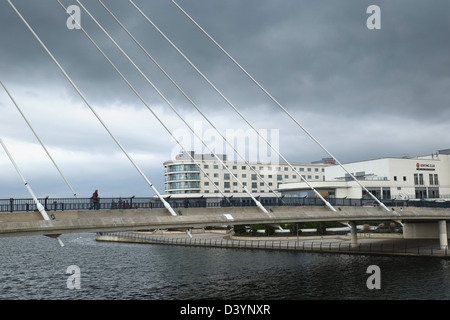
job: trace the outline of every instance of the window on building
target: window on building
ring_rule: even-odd
[[[228,173],[224,173],[224,180],[230,180],[230,174]]]
[[[284,167],[284,171],[288,171],[289,168],[288,167]]]
[[[278,181],[282,181],[282,175],[277,175],[277,179]]]
[[[287,179],[289,178],[289,175],[285,175],[284,178]]]
[[[233,167],[233,170],[237,170],[237,166],[233,165],[232,169]]]
[[[246,170],[246,166],[242,166],[241,168],[242,170]]]
[[[315,168],[315,172],[319,172],[319,168]]]
[[[251,176],[251,180],[257,180],[257,175],[256,174],[252,174]]]
[[[403,176],[403,181],[407,182],[405,181],[407,181],[406,176]]]
[[[205,181],[204,184],[205,186],[209,186],[209,181]]]
[[[209,165],[207,164],[205,164],[204,167],[204,169],[209,169]]]
[[[246,178],[246,174],[244,174],[246,173],[242,174],[242,178]]]
[[[224,183],[224,188],[230,188],[230,182],[226,181]]]
[[[307,171],[310,172],[311,172],[311,168],[307,168]]]
[[[252,182],[252,189],[256,189],[257,187],[257,182]]]
[[[440,196],[439,192],[439,188],[435,187],[431,187],[433,188],[428,188],[428,194],[429,198],[439,198]]]
[[[214,169],[218,169],[218,165],[213,165],[213,167]]]
[[[214,178],[218,178],[219,176],[219,174],[218,173],[214,173]]]
[[[427,198],[427,193],[426,188],[422,188],[418,187],[419,188],[415,188],[415,195],[416,199],[423,199]]]
[[[434,185],[434,175],[433,174],[429,174],[429,183],[430,185]]]
[[[392,177],[394,178],[394,181],[397,181],[397,176]]]
[[[434,174],[434,179],[435,185],[439,185],[438,174]]]
[[[422,185],[424,184],[423,175],[424,174],[414,174],[414,181],[415,185]]]

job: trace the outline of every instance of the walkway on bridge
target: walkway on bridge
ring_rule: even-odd
[[[364,233],[359,235],[357,247],[352,246],[350,235],[333,235],[289,237],[282,236],[276,237],[253,237],[235,236],[230,233],[205,231],[196,233],[194,238],[187,237],[184,232],[114,232],[100,233],[96,235],[96,240],[100,241],[123,242],[146,244],[175,245],[247,249],[280,250],[285,250],[301,252],[311,252],[341,254],[404,256],[417,256],[443,258],[450,258],[448,248],[442,249],[438,240],[432,239],[403,239],[400,234],[376,234]]]

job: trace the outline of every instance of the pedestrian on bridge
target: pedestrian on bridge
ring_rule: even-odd
[[[99,210],[100,206],[98,192],[98,190],[96,189],[93,194],[91,198],[92,204],[89,210],[93,209],[95,210]]]

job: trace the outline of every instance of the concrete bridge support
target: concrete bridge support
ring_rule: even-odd
[[[420,222],[404,222],[403,227],[403,235],[404,239],[439,239],[441,249],[444,250],[448,249],[448,243],[449,235],[447,231],[450,226],[449,222],[443,217],[441,219],[437,219],[437,225],[436,221]]]
[[[350,221],[349,224],[351,228],[351,247],[355,247],[354,248],[358,246],[357,237],[357,229],[356,222],[352,221]]]
[[[439,234],[440,246],[442,250],[444,250],[448,248],[448,242],[447,229],[447,225],[446,220],[441,220],[437,223],[439,223]]]

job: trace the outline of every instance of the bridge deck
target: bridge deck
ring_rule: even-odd
[[[334,212],[325,207],[319,206],[274,206],[266,208],[270,215],[264,213],[256,207],[226,207],[204,208],[189,208],[177,209],[179,216],[171,216],[166,209],[130,209],[61,211],[47,212],[54,220],[43,220],[39,212],[0,213],[0,237],[11,236],[40,235],[55,235],[67,233],[97,232],[135,230],[172,229],[177,228],[201,228],[211,226],[259,224],[271,224],[318,221],[336,221],[346,223],[350,221],[369,221],[384,220],[407,221],[430,221],[447,220],[450,216],[450,209],[408,207],[387,211],[379,207],[343,207]]]

